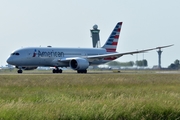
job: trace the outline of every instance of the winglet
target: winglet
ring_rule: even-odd
[[[148,51],[160,49],[170,47],[174,45],[175,44],[170,44],[172,45],[161,46],[154,48],[143,50],[141,50],[134,53],[139,53],[148,52]]]
[[[169,45],[165,46],[156,47],[156,49],[159,49],[169,47],[174,46],[174,44]]]

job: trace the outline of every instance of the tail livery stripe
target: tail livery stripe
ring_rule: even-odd
[[[108,41],[107,45],[117,45],[117,42],[113,42],[109,43]]]
[[[113,42],[112,45],[117,45],[117,42]]]
[[[110,48],[112,49],[108,48],[105,50],[108,52],[115,52],[117,50],[112,48]]]
[[[119,39],[119,35],[117,35],[113,37],[116,39]]]
[[[110,35],[108,39],[102,48],[105,48],[107,52],[116,52],[116,50],[117,46],[120,33],[122,24],[122,22],[118,22],[114,29]]]

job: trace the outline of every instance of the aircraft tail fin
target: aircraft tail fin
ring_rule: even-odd
[[[116,52],[117,44],[118,44],[118,40],[119,38],[122,25],[123,22],[118,22],[117,24],[110,35],[106,42],[102,48],[105,48],[107,52]]]

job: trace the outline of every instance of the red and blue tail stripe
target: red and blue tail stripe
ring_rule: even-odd
[[[122,22],[118,22],[114,29],[110,35],[108,39],[102,48],[105,48],[107,52],[116,52],[116,50],[117,46],[120,33],[122,25]]]

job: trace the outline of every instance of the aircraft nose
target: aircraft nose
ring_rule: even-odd
[[[6,62],[9,64],[12,64],[13,60],[11,57],[9,57]]]

